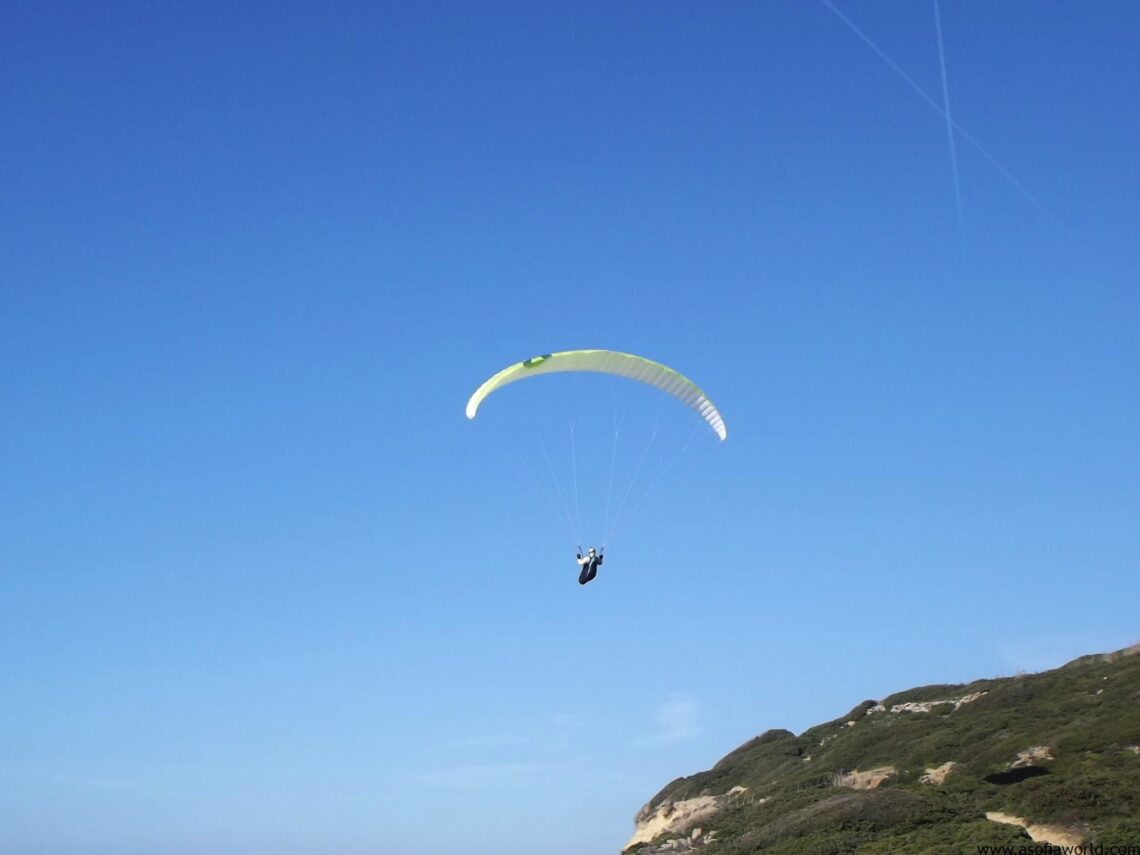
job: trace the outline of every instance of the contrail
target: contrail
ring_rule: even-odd
[[[838,9],[831,0],[819,1],[832,12],[932,108],[941,116],[945,117],[949,125],[1004,177],[1053,224],[1075,242],[1079,243],[1067,226],[1057,219],[1045,205],[1008,169],[1003,165],[971,134],[958,123],[900,66],[849,18]]]
[[[964,222],[959,173],[957,159],[954,136],[954,124],[951,116],[949,92],[939,5],[938,0],[934,0],[934,8],[943,93],[944,108],[953,176],[960,237],[964,240]]]

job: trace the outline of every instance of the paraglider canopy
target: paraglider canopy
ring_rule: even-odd
[[[725,423],[719,412],[706,395],[689,379],[665,365],[636,355],[608,350],[589,349],[566,351],[536,356],[509,366],[488,379],[471,396],[466,405],[466,417],[473,420],[481,404],[489,395],[506,385],[538,375],[562,372],[594,372],[624,377],[652,386],[676,398],[699,414],[722,441],[726,439],[727,431]]]

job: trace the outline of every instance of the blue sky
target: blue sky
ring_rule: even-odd
[[[707,767],[742,741],[772,726],[800,730],[900,688],[1053,667],[1076,655],[1135,643],[1140,583],[1140,338],[1137,7],[1129,3],[943,2],[941,12],[958,186],[944,118],[913,87],[943,103],[934,7],[926,3],[842,3],[837,8],[897,66],[893,68],[824,2],[492,4],[5,4],[0,50],[0,461],[0,850],[27,853],[378,853],[408,855],[617,852],[640,805],[671,778]],[[625,412],[621,465],[630,468],[647,429],[663,412],[681,455],[614,543],[599,579],[580,589],[569,536],[513,454],[536,461],[532,417],[549,438],[565,490],[568,421],[585,428],[579,502],[597,513],[614,419]],[[730,440],[684,448],[688,416],[598,379],[505,389],[473,423],[463,419],[464,400],[487,375],[522,357],[572,347],[613,347],[663,360],[696,379],[724,412]]]

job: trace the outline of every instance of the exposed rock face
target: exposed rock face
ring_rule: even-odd
[[[624,848],[650,841],[662,834],[678,834],[687,830],[697,823],[714,815],[719,809],[718,799],[714,796],[700,796],[695,798],[674,802],[665,802],[658,805],[645,805],[635,819],[635,832]]]
[[[699,851],[710,844],[715,840],[716,831],[711,831],[706,833],[700,828],[694,828],[691,833],[686,836],[668,839],[647,850],[643,850],[642,855],[673,855],[673,853],[686,853]]]
[[[1016,768],[1036,765],[1042,761],[1055,759],[1047,746],[1035,746],[1026,749],[1018,753],[1018,759],[1012,763],[1011,768]]]
[[[953,761],[949,761],[937,767],[927,768],[920,780],[923,783],[935,785],[940,785],[944,782],[946,778],[959,764]]]
[[[973,702],[984,696],[988,692],[976,692],[957,698],[923,702],[910,702],[892,705],[890,712],[895,714],[903,712],[920,713],[929,713],[936,707],[941,705],[952,704],[955,711],[964,704]],[[868,712],[878,712],[885,711],[885,707],[878,705]]]
[[[1000,812],[990,812],[985,813],[986,819],[1000,823],[1021,826],[1035,842],[1043,843],[1058,847],[1072,847],[1079,846],[1085,842],[1086,838],[1078,829],[1059,825],[1035,824],[1025,819]]]
[[[886,780],[897,773],[895,766],[886,766],[865,771],[853,770],[843,773],[837,773],[834,780],[836,786],[860,790],[876,789]]]
[[[646,804],[635,817],[635,833],[623,848],[627,849],[639,843],[645,843],[665,834],[686,835],[672,848],[678,851],[688,851],[681,846],[687,846],[691,849],[711,841],[712,835],[703,835],[699,828],[693,829],[696,824],[712,817],[720,811],[723,802],[745,792],[747,788],[736,786],[720,796],[708,795],[677,801],[664,801],[657,804]],[[675,841],[666,841],[660,848],[671,846]]]

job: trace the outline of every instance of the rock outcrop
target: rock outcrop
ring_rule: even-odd
[[[639,812],[635,820],[635,832],[624,848],[628,849],[636,844],[650,842],[663,835],[683,835],[690,845],[707,843],[711,838],[703,834],[699,828],[693,828],[699,823],[711,818],[720,811],[725,802],[736,798],[747,790],[737,785],[722,795],[703,795],[677,801],[664,801],[646,804]]]

